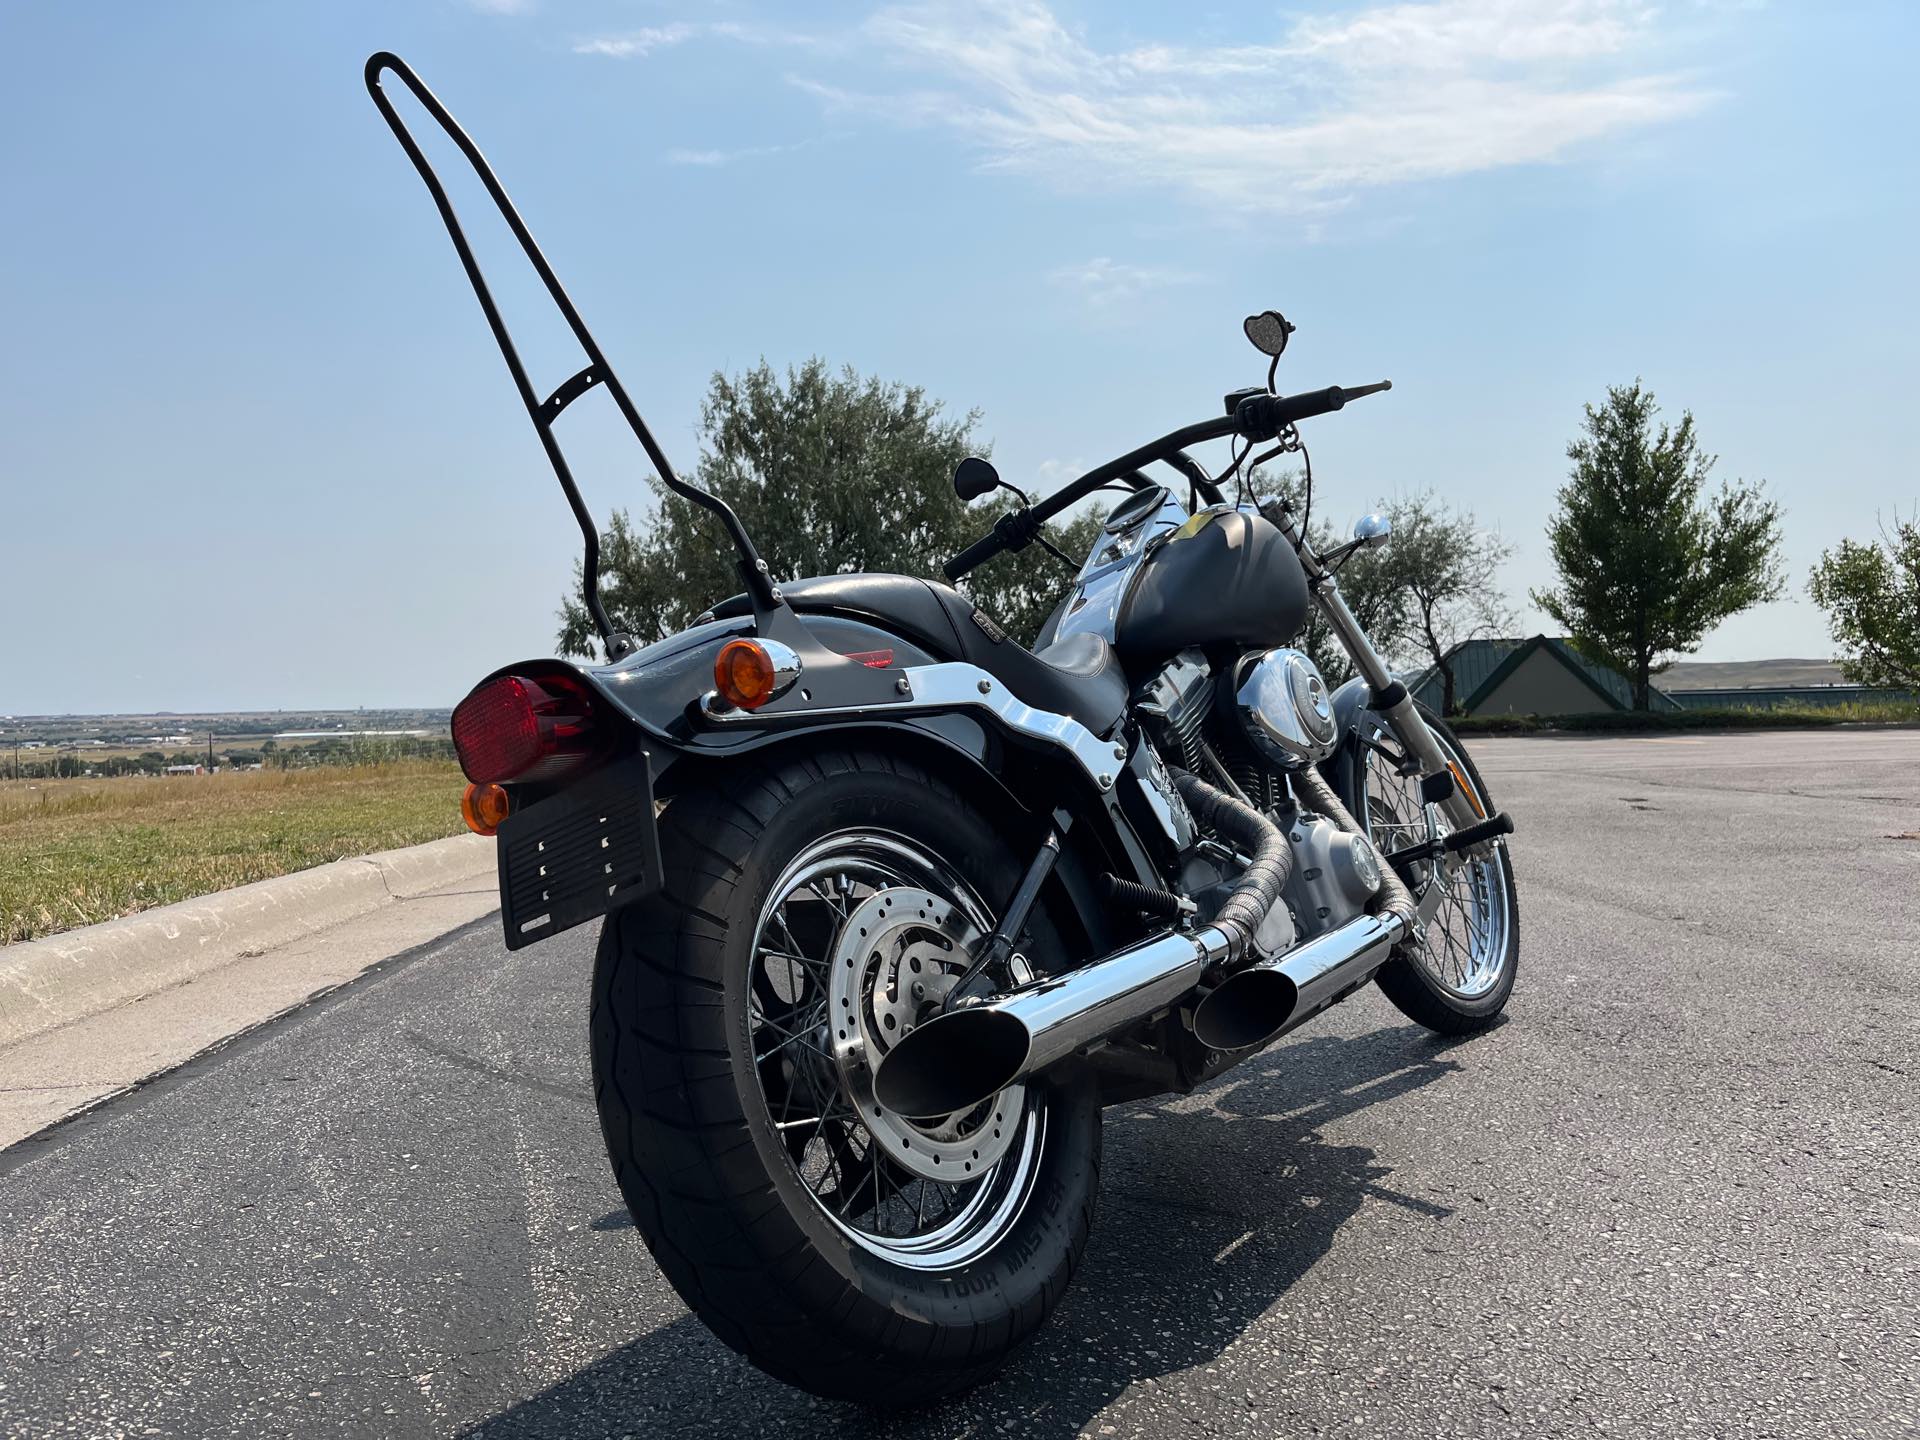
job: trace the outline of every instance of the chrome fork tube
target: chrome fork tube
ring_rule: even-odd
[[[1377,697],[1398,695],[1387,704],[1371,704],[1418,763],[1423,777],[1450,772],[1446,755],[1403,686],[1397,685],[1387,664],[1344,601],[1334,577],[1312,551],[1291,512],[1282,512],[1275,522],[1295,548],[1308,575],[1313,596],[1332,629]],[[1454,829],[1465,828],[1483,820],[1456,780],[1443,807]]]

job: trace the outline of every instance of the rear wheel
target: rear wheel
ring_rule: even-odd
[[[1494,1023],[1510,997],[1517,973],[1520,946],[1517,895],[1509,854],[1503,840],[1477,856],[1412,865],[1408,881],[1426,917],[1419,940],[1402,946],[1379,974],[1380,987],[1410,1019],[1444,1034],[1470,1034]],[[1356,767],[1351,808],[1363,821],[1374,844],[1383,854],[1446,834],[1447,822],[1441,808],[1421,800],[1419,775],[1411,771],[1397,739],[1378,717],[1362,716],[1363,763]],[[1496,811],[1479,772],[1451,729],[1423,706],[1421,710],[1461,784],[1483,816]]]
[[[1039,1325],[1062,1291],[1089,1229],[1097,1174],[1099,1117],[1091,1086],[1074,1076],[1009,1088],[979,1105],[933,1122],[911,1121],[876,1104],[870,1079],[881,1055],[936,1008],[995,921],[991,906],[1013,888],[1018,862],[986,819],[943,782],[904,761],[876,753],[799,756],[762,770],[729,769],[722,787],[678,795],[661,818],[667,885],[660,896],[608,918],[596,966],[593,1047],[601,1121],[619,1185],[643,1235],[672,1284],[721,1338],[776,1377],[826,1396],[889,1406],[948,1394],[987,1373]],[[1058,935],[1038,908],[1021,953],[1058,958]]]

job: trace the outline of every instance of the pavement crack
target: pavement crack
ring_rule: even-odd
[[[407,1031],[404,1037],[420,1049],[448,1063],[505,1083],[572,1101],[591,1102],[591,1094],[583,1090],[512,1071],[453,1048],[444,1046],[415,1031]]]

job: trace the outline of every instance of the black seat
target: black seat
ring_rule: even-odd
[[[1076,634],[1033,653],[1005,635],[996,622],[951,587],[910,576],[855,573],[801,579],[780,585],[782,595],[798,612],[836,614],[884,626],[942,659],[969,662],[999,679],[1024,703],[1038,709],[1070,716],[1097,734],[1107,736],[1125,713],[1129,685],[1108,643],[1097,635]],[[716,618],[750,613],[746,595],[735,595],[712,608]]]

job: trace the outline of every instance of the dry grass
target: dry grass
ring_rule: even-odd
[[[172,777],[0,782],[0,944],[49,934],[346,857],[428,841],[458,832],[461,777],[452,763],[405,761],[378,765]]]

